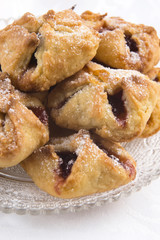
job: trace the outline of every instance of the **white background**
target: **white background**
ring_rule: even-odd
[[[4,240],[37,239],[53,239],[57,240],[66,239],[64,240],[73,239],[101,240],[106,239],[130,239],[128,240],[142,239],[147,240],[160,239],[160,179],[152,182],[150,186],[143,188],[140,192],[132,193],[128,198],[122,198],[116,202],[108,204],[104,206],[95,208],[77,213],[69,213],[57,214],[49,216],[20,216],[13,214],[6,214],[0,213],[0,239]],[[108,12],[109,15],[116,16],[120,16],[130,21],[137,23],[142,23],[154,26],[160,35],[160,0],[124,0],[126,1],[118,0],[91,0],[74,0],[70,1],[54,0],[14,0],[0,1],[0,18],[17,17],[21,16],[23,13],[29,11],[37,15],[44,13],[49,9],[60,10],[71,7],[75,4],[77,4],[76,11],[80,13],[88,9],[97,12]]]

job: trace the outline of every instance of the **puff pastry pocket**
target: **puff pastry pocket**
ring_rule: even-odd
[[[157,84],[152,81],[150,81],[148,77],[136,71],[130,70],[114,70],[109,68],[105,68],[97,63],[90,62],[83,70],[60,84],[53,89],[49,95],[48,102],[48,106],[51,110],[51,115],[57,125],[67,128],[78,130],[82,128],[89,130],[92,130],[102,137],[107,138],[113,141],[128,141],[138,136],[142,133],[151,114],[156,104],[158,96],[157,95]]]
[[[109,66],[114,68],[127,69],[132,69],[140,71],[143,73],[147,73],[151,69],[157,64],[160,58],[160,50],[159,39],[156,30],[152,27],[141,24],[137,25],[132,23],[127,22],[119,17],[105,17],[105,15],[96,14],[89,11],[85,11],[81,16],[85,21],[88,26],[92,27],[97,30],[100,34],[101,41],[95,58],[99,61]]]
[[[17,164],[23,160],[27,157],[36,149],[43,145],[47,142],[49,137],[48,126],[47,114],[43,106],[38,99],[35,98],[15,90],[11,84],[10,80],[6,74],[1,73],[0,76],[0,168],[13,166]]]
[[[41,189],[54,196],[62,198],[71,198],[83,196],[90,194],[111,190],[128,183],[135,178],[136,174],[135,168],[136,164],[132,158],[119,144],[108,141],[92,135],[92,139],[87,131],[82,130],[75,134],[64,138],[51,139],[49,144],[37,150],[29,157],[21,163],[22,166],[31,177],[37,186]]]
[[[38,18],[28,12],[20,19],[0,31],[0,63],[3,72],[9,73],[12,78],[12,83],[19,89],[25,91],[42,91],[47,90],[52,86],[75,73],[84,67],[85,64],[95,56],[100,41],[99,34],[86,26],[78,15],[73,10],[66,10],[56,13],[51,9],[48,13]]]
[[[157,83],[158,97],[158,99],[155,108],[154,108],[152,113],[148,121],[147,122],[146,126],[141,136],[142,137],[148,137],[156,133],[160,130],[160,68],[152,68],[147,74],[149,78],[153,81]]]

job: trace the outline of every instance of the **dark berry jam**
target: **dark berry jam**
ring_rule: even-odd
[[[156,76],[153,80],[153,81],[158,82],[159,82],[159,78],[157,77]]]
[[[59,161],[60,170],[59,175],[64,179],[65,179],[70,175],[72,167],[77,158],[77,154],[74,152],[64,151],[66,152],[57,152],[57,154],[59,157],[60,163]]]
[[[125,125],[126,121],[127,112],[125,107],[124,105],[124,101],[122,99],[123,92],[121,89],[121,91],[113,95],[109,95],[108,93],[108,99],[109,103],[112,107],[112,111],[115,116],[117,120],[121,125]]]
[[[29,107],[29,108],[39,119],[43,124],[47,126],[48,124],[48,117],[47,113],[45,109],[41,107]]]
[[[28,69],[35,68],[37,65],[37,59],[35,58],[35,54],[32,54],[32,56],[28,65]]]
[[[126,43],[130,50],[130,51],[134,52],[138,52],[138,49],[137,44],[134,39],[131,39],[133,38],[129,35],[125,35],[125,39]]]

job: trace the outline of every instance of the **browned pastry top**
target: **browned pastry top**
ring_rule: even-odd
[[[132,69],[140,71],[146,73],[155,66],[158,62],[160,58],[160,48],[159,39],[156,30],[152,27],[141,24],[134,24],[126,21],[121,18],[117,17],[105,17],[105,15],[96,14],[89,11],[86,11],[81,15],[84,20],[88,26],[94,28],[100,33],[101,37],[101,41],[95,58],[100,62],[105,64],[114,68],[128,69]]]
[[[64,81],[57,86],[50,92],[48,100],[48,106],[51,110],[51,114],[57,125],[71,129],[78,130],[82,128],[95,131],[103,137],[111,139],[113,141],[128,141],[138,136],[142,133],[157,101],[157,85],[144,75],[136,71],[130,70],[123,70],[106,68],[96,63],[91,62],[86,65],[86,67],[75,75],[65,81]]]
[[[0,167],[9,167],[17,164],[24,159],[30,155],[33,151],[47,142],[49,137],[48,126],[48,117],[43,106],[38,99],[20,92],[14,89],[8,76],[4,73],[0,73]],[[33,114],[38,111],[38,114]]]
[[[2,71],[9,73],[12,78],[13,84],[19,89],[25,91],[42,91],[47,90],[58,82],[70,76],[84,67],[85,64],[95,56],[100,40],[97,32],[88,28],[74,11],[70,10],[66,10],[56,13],[51,9],[48,13],[38,18],[28,12],[21,18],[0,31],[0,62]]]
[[[147,74],[150,79],[156,83],[157,87],[158,95],[158,99],[154,109],[148,121],[147,122],[146,126],[141,136],[141,137],[145,138],[151,136],[156,133],[160,130],[160,68],[152,68]]]
[[[135,169],[136,163],[131,157],[119,144],[108,141],[95,136],[90,137],[89,133],[83,130],[81,130],[76,134],[63,138],[51,139],[49,144],[36,151],[27,159],[21,163],[21,164],[37,185],[43,190],[54,196],[64,198],[70,198],[82,196],[99,192],[107,191],[128,183],[136,177],[136,171]]]

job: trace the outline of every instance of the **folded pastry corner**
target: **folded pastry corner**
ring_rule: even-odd
[[[10,167],[19,163],[33,180],[38,187],[53,196],[61,198],[74,198],[112,190],[127,184],[136,178],[136,162],[130,155],[119,143],[130,141],[137,137],[148,137],[160,130],[160,68],[154,68],[160,58],[160,45],[156,30],[152,27],[130,23],[118,17],[108,17],[106,13],[102,15],[86,11],[80,16],[71,9],[58,12],[51,10],[38,18],[29,12],[0,31],[0,94],[0,168]]]
[[[39,100],[33,97],[15,90],[7,74],[3,73],[0,73],[0,168],[8,167],[16,165],[27,157],[36,149],[43,145],[49,140],[48,121],[48,117],[46,112],[43,106]]]
[[[66,137],[51,139],[49,143],[34,152],[34,153],[21,163],[21,165],[33,180],[38,187],[53,196],[63,198],[72,198],[79,197],[95,193],[107,191],[117,188],[128,183],[134,179],[136,175],[136,164],[132,157],[117,143],[110,142],[94,135],[90,136],[88,132],[83,130],[81,130],[76,134]]]
[[[2,71],[10,74],[14,86],[23,91],[43,91],[47,90],[52,86],[77,72],[84,67],[85,64],[95,56],[100,41],[99,34],[95,31],[87,27],[79,16],[72,10],[66,10],[56,13],[51,9],[48,13],[38,18],[36,18],[33,14],[27,13],[18,20],[17,20],[0,31],[0,62]]]
[[[77,130],[82,128],[93,131],[105,138],[118,142],[129,141],[136,137],[140,136],[143,131],[150,116],[156,104],[158,96],[157,84],[152,81],[150,81],[148,77],[136,71],[106,68],[99,64],[93,62],[89,62],[84,69],[56,86],[50,93],[48,99],[48,106],[51,111],[51,117],[53,118],[57,125],[67,128]]]
[[[121,18],[117,17],[109,17],[105,15],[96,14],[89,11],[85,11],[81,16],[86,23],[86,25],[95,29],[100,33],[101,40],[96,54],[95,59],[110,67],[122,69],[130,69],[137,70],[143,73],[146,73],[156,65],[160,59],[160,50],[159,39],[156,30],[152,27],[141,24],[134,24],[126,21]]]
[[[149,119],[147,122],[146,126],[144,130],[141,135],[141,137],[145,138],[157,133],[160,129],[160,68],[152,68],[147,74],[149,78],[157,84],[158,96],[157,102]]]

